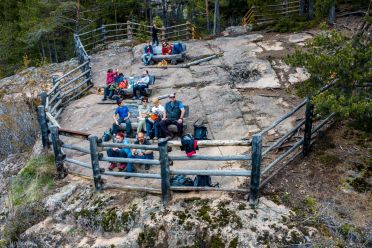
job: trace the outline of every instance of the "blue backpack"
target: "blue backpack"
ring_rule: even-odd
[[[171,178],[170,177],[170,182],[171,186],[194,186],[194,183],[192,179],[188,177],[186,177],[182,175],[177,175]]]
[[[213,185],[211,179],[211,177],[207,175],[197,175],[194,180],[194,186],[197,187],[219,187],[219,183]]]

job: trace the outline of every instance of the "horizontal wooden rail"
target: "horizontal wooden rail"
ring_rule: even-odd
[[[194,155],[190,157],[186,156],[169,156],[169,160],[176,161],[194,160],[198,160],[217,161],[236,161],[251,160],[251,156],[245,155],[239,155],[221,156],[201,155]]]
[[[247,193],[250,191],[247,189],[236,189],[232,188],[208,187],[202,187],[184,186],[170,186],[170,189],[174,191],[217,191],[234,192]]]
[[[84,45],[86,47],[100,43],[103,41],[105,41],[106,38],[103,38],[103,39],[89,43]]]
[[[302,145],[304,141],[304,138],[303,138],[297,142],[289,149],[278,157],[273,161],[262,171],[261,175],[264,175],[268,171],[274,166],[282,160],[296,149]]]
[[[62,101],[62,99],[59,99],[61,100],[57,100],[59,101],[52,107],[50,111],[51,113],[55,112],[60,105],[61,105]]]
[[[252,140],[198,140],[198,146],[200,147],[219,146],[250,146],[252,142],[250,141]],[[181,145],[181,141],[175,140],[171,140],[167,142],[169,146],[175,146],[180,147]]]
[[[156,145],[145,145],[131,144],[113,143],[105,142],[101,142],[103,143],[98,143],[98,146],[101,147],[110,147],[127,148],[140,149],[144,150],[148,150],[159,151],[159,147]]]
[[[130,190],[134,190],[145,191],[145,192],[161,194],[161,190],[156,188],[144,187],[138,186],[124,185],[116,184],[107,183],[103,184],[103,190],[110,189],[119,189]]]
[[[82,77],[91,72],[91,69],[87,70],[77,76],[64,84],[59,87],[60,91],[61,90],[65,88],[73,83]]]
[[[47,112],[46,111],[46,116],[48,120],[52,123],[52,125],[56,126],[60,128],[60,126],[56,119],[53,117],[51,113]]]
[[[63,159],[67,162],[78,165],[85,168],[92,169],[92,166],[90,164],[86,163],[73,159],[69,158],[67,158]]]
[[[170,170],[170,174],[173,175],[201,175],[220,176],[249,176],[251,175],[251,171],[249,170]]]
[[[91,80],[91,77],[87,78],[82,81],[74,87],[64,92],[61,96],[62,99],[67,97],[68,96],[73,92],[80,88],[84,85],[88,83],[87,82]]]
[[[268,127],[267,127],[260,132],[259,134],[262,135],[266,134],[269,131],[285,120],[291,116],[305,105],[310,100],[306,99],[298,105],[291,111],[281,117],[275,121]]]
[[[57,91],[51,98],[49,101],[50,106],[58,97],[61,93],[61,91]],[[48,97],[49,99],[49,96]]]
[[[73,145],[67,144],[63,144],[62,147],[67,149],[72,150],[78,151],[83,153],[90,154],[90,150],[85,148],[80,147]]]
[[[60,128],[59,131],[59,135],[65,136],[67,137],[80,138],[78,139],[88,140],[88,138],[90,135],[90,134],[78,131],[76,131]]]
[[[125,172],[120,172],[106,171],[100,174],[103,174],[101,175],[118,176],[122,177],[126,176],[142,178],[160,179],[162,179],[161,178],[160,174],[143,173]]]
[[[65,102],[63,104],[64,106],[68,104],[70,102],[74,100],[79,97],[91,88],[93,87],[93,84],[92,83],[90,84],[85,88],[81,90],[80,91],[80,92],[75,95],[74,95],[69,99]]]
[[[79,38],[81,37],[79,36],[83,36],[93,32],[98,31],[103,29],[103,27],[100,27],[95,29],[82,33],[78,34]]]
[[[321,128],[327,123],[328,123],[329,120],[335,116],[335,113],[332,113],[323,120],[315,127],[313,128],[311,133],[313,134],[319,130]]]
[[[269,152],[279,146],[292,134],[296,131],[303,125],[305,124],[305,120],[303,120],[299,123],[293,128],[289,131],[273,144],[264,151],[263,150],[262,156],[264,156]]]
[[[104,156],[99,160],[104,161],[118,163],[128,163],[145,164],[156,165],[160,165],[160,161],[159,160],[149,159],[140,159],[115,157],[108,157]]]
[[[54,119],[57,119],[63,110],[62,106],[60,109],[59,107],[59,110],[55,113],[54,117],[56,118]]]
[[[123,36],[127,36],[129,34],[120,34],[116,35],[106,36],[107,39],[115,37]]]

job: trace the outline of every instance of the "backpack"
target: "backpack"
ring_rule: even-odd
[[[107,142],[108,141],[112,138],[111,130],[112,129],[108,130],[103,133],[102,140],[103,142]]]
[[[181,150],[186,152],[186,155],[190,157],[191,156],[196,153],[196,150],[200,150],[199,149],[197,145],[197,140],[190,134],[186,134],[181,137]]]
[[[197,187],[219,187],[219,183],[213,185],[211,179],[211,177],[207,175],[197,175],[194,180],[194,186]]]
[[[124,80],[118,84],[118,88],[121,89],[126,89],[128,85],[128,81],[126,80]]]
[[[194,124],[194,135],[195,139],[200,140],[208,140],[207,135],[208,137],[208,132],[207,127],[204,126],[202,121],[200,124],[198,119]]]
[[[194,186],[194,183],[192,179],[188,177],[186,177],[182,175],[177,175],[175,176],[170,178],[170,182],[171,186]]]

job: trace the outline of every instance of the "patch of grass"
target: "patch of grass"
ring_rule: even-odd
[[[209,223],[211,223],[212,220],[211,219],[209,212],[211,211],[211,207],[209,205],[205,204],[203,204],[197,211],[197,215],[200,219]]]
[[[17,176],[13,178],[10,187],[10,194],[9,196],[11,201],[14,206],[18,206],[22,205],[42,199],[46,194],[46,192],[52,188],[54,184],[54,179],[56,171],[54,163],[54,155],[47,155],[45,156],[35,157],[30,160],[23,169],[19,172]]]
[[[317,204],[318,206],[316,199],[312,197],[306,197],[303,202],[307,210],[311,213],[315,213],[317,208]]]
[[[156,237],[157,235],[156,230],[157,229],[146,226],[145,225],[143,232],[140,233],[137,240],[139,246],[145,248],[151,248],[155,247]]]
[[[234,239],[230,241],[229,246],[229,248],[237,248],[238,246],[238,237],[235,237]]]
[[[329,167],[334,166],[338,164],[342,161],[339,157],[333,154],[326,153],[321,155],[318,158],[320,162],[324,165]]]
[[[371,190],[371,185],[366,181],[364,177],[358,177],[354,179],[350,182],[350,184],[357,192],[362,193],[366,192]]]
[[[216,234],[211,237],[210,248],[224,248],[225,246],[224,242],[223,242],[220,234]]]

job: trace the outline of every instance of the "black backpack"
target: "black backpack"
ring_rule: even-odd
[[[204,126],[203,121],[200,122],[199,118],[194,124],[194,135],[195,139],[200,140],[207,140],[208,132],[207,127]]]
[[[219,183],[213,185],[212,182],[211,177],[207,175],[197,175],[194,180],[194,186],[197,187],[219,187]]]

